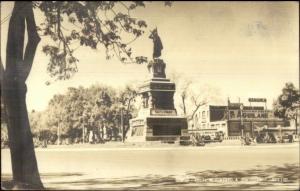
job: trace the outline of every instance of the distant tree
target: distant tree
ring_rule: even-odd
[[[300,101],[300,96],[299,89],[296,88],[293,83],[286,83],[283,89],[282,88],[282,93],[278,96],[277,100],[273,103],[274,113],[274,115],[281,118],[290,119],[295,119],[296,113],[296,109],[299,109]]]
[[[186,77],[182,74],[181,73],[173,72],[170,76],[170,77],[174,83],[175,81],[176,87],[176,91],[174,96],[179,100],[179,107],[183,112],[184,116],[192,117],[198,108],[203,105],[209,102],[217,103],[221,103],[223,102],[220,90],[218,88],[208,84],[199,86],[196,81],[188,77]]]
[[[190,112],[190,116],[192,117],[194,115],[198,108],[207,103],[216,104],[220,104],[224,103],[224,99],[223,101],[222,96],[219,88],[211,85],[209,84],[205,84],[207,85],[198,86],[194,86],[197,88],[193,88],[190,93],[190,98],[192,105],[192,109]]]
[[[181,102],[182,101],[181,107],[184,113],[184,115],[187,115],[187,106],[186,101],[189,97],[189,93],[190,87],[192,83],[192,81],[190,80],[185,80],[182,85],[180,91]]]
[[[126,123],[122,124],[127,126],[127,128],[123,131],[124,135],[126,135],[129,129],[129,120],[134,112],[134,106],[133,104],[137,95],[137,92],[136,87],[135,87],[128,85],[124,88],[124,89],[120,91],[118,96],[118,100],[121,104],[121,105],[124,109],[124,117],[125,115],[124,122]]]
[[[193,83],[191,79],[188,79],[184,77],[181,73],[173,72],[170,76],[171,80],[175,83],[177,88],[174,96],[178,96],[180,101],[179,107],[180,107],[183,112],[184,115],[187,115],[187,99],[188,99],[190,95],[189,91],[192,84]]]
[[[29,122],[30,120],[32,134],[35,139],[36,142],[34,143],[41,143],[41,141],[45,141],[48,142],[54,134],[55,135],[56,135],[56,131],[52,128],[49,128],[48,121],[49,116],[44,112],[37,112],[31,111],[33,112],[29,113]],[[37,146],[36,144],[35,146]]]

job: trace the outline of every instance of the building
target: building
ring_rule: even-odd
[[[189,133],[199,133],[202,135],[208,135],[214,137],[217,132],[223,132],[225,138],[232,139],[247,135],[253,137],[257,134],[257,129],[261,127],[265,127],[269,128],[276,127],[283,127],[282,129],[289,126],[289,122],[282,119],[276,118],[271,110],[267,110],[264,106],[246,106],[242,103],[230,103],[228,100],[228,105],[214,105],[206,104],[199,107],[192,117],[192,120],[189,127]]]

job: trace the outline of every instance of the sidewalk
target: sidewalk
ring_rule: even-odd
[[[109,142],[104,144],[87,144],[89,143],[84,144],[62,145],[50,145],[46,148],[36,148],[35,151],[88,151],[111,150],[198,150],[217,149],[221,148],[226,149],[249,149],[256,148],[254,149],[265,148],[272,148],[293,147],[299,147],[299,142],[289,143],[266,144],[262,144],[248,145],[247,146],[239,144],[210,143],[203,146],[182,146],[178,144],[163,144],[159,142],[143,143],[131,143],[113,142]]]
[[[227,149],[251,149],[256,148],[254,149],[265,148],[277,148],[300,147],[299,142],[289,143],[285,143],[267,144],[267,143],[247,145],[241,145],[240,141],[236,142],[231,142],[226,141],[219,143],[209,143],[204,146],[191,146],[193,145],[185,146],[179,145],[178,143],[172,144],[157,142],[133,143],[113,142],[108,142],[104,144],[91,144],[87,143],[83,144],[59,145],[48,145],[47,148],[43,148],[39,147],[35,148],[36,151],[76,151],[97,151],[104,150],[102,151],[109,150],[197,150],[220,149],[218,148]],[[1,149],[2,151],[9,150],[8,148],[4,148],[6,149]]]

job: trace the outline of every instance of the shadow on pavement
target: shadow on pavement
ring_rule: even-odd
[[[83,174],[77,173],[67,173],[45,174],[41,174],[45,186],[48,189],[86,189],[121,190],[183,190],[261,190],[299,190],[300,169],[298,164],[286,164],[283,166],[257,166],[257,168],[240,171],[214,171],[210,170],[198,172],[190,172],[180,175],[161,176],[159,175],[149,175],[142,177],[135,176],[123,178],[115,178],[111,179],[103,178],[86,178]],[[4,174],[2,177],[2,181],[8,180],[9,176]]]

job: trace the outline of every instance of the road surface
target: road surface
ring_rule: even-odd
[[[96,146],[84,148],[68,146],[42,149],[36,149],[36,152],[39,168],[44,186],[48,188],[67,189],[135,189],[139,190],[143,189],[172,190],[176,189],[203,190],[220,189],[225,190],[244,189],[297,190],[299,186],[299,144],[287,144],[285,145],[230,146],[202,147],[189,147],[135,148],[103,148],[100,146]],[[2,179],[5,180],[11,178],[11,169],[9,149],[1,149],[1,159]]]

